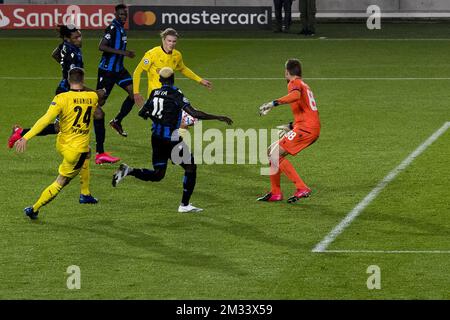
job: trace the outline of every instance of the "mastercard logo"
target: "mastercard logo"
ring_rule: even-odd
[[[154,12],[150,11],[139,11],[135,13],[133,17],[133,20],[136,25],[147,25],[149,26],[155,24],[156,20],[156,16]]]

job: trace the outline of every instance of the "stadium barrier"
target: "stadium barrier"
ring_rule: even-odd
[[[159,30],[170,26],[185,30],[242,30],[271,29],[272,11],[271,6],[263,7],[223,7],[213,6],[209,7],[187,6],[129,6],[129,21],[125,27],[126,29],[147,30]],[[83,29],[105,29],[114,18],[114,5],[35,5],[5,4],[0,6],[0,29],[53,29],[59,24],[73,24]]]

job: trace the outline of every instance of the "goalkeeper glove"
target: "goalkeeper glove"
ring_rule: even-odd
[[[259,107],[259,112],[260,116],[266,115],[272,108],[278,105],[279,104],[275,101],[270,102],[266,103],[265,103]]]
[[[284,124],[276,127],[278,129],[278,133],[280,138],[284,137],[285,134],[292,130],[292,128],[290,124]]]

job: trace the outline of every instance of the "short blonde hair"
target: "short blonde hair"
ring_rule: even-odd
[[[168,35],[177,37],[178,39],[179,35],[175,29],[171,28],[167,28],[161,32],[160,35],[162,39],[165,39]]]
[[[163,78],[168,78],[170,77],[174,74],[173,69],[172,69],[169,67],[164,67],[159,71],[159,75]]]

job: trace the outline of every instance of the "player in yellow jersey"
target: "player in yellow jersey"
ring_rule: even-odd
[[[160,35],[162,40],[162,46],[157,46],[146,52],[133,74],[133,90],[135,103],[141,108],[144,104],[144,99],[140,93],[140,78],[143,71],[147,71],[148,85],[147,98],[153,90],[161,87],[159,72],[163,67],[170,67],[172,70],[179,71],[186,77],[195,81],[209,89],[212,89],[212,83],[209,81],[200,77],[196,74],[184,64],[181,52],[175,49],[179,36],[176,30],[167,27]],[[179,133],[182,137],[188,126],[195,124],[198,120],[183,112],[182,121],[179,131]]]
[[[86,91],[84,85],[84,71],[80,68],[72,68],[68,74],[68,80],[70,87],[70,91],[59,94],[55,96],[46,114],[40,118],[30,130],[20,139],[15,143],[17,152],[25,152],[28,140],[35,136],[58,116],[60,121],[60,131],[57,137],[56,144],[56,148],[64,159],[59,167],[59,174],[55,182],[54,182],[43,191],[40,197],[34,205],[24,209],[25,214],[31,219],[37,219],[39,210],[43,206],[47,204],[54,199],[64,186],[65,186],[76,176],[80,173],[81,192],[79,202],[82,203],[94,204],[99,201],[90,194],[89,185],[90,176],[89,167],[90,148],[89,145],[93,119],[94,117],[98,117],[101,110],[98,106],[99,100],[103,99],[105,91]]]

